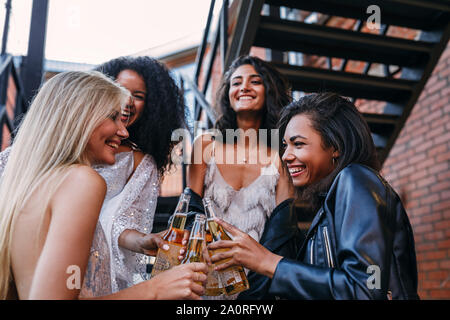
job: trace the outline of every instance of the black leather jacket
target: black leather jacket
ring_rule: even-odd
[[[293,250],[298,243],[298,236],[290,228],[286,229],[286,222],[293,219],[289,208],[278,206],[274,211],[279,219],[269,219],[265,227],[269,231],[265,231],[260,242],[274,252],[284,257],[278,264],[272,279],[253,273],[249,273],[250,289],[240,294],[239,299],[389,299],[418,299],[417,290],[417,267],[413,234],[410,223],[399,197],[386,181],[370,168],[352,163],[337,175],[327,194],[323,205],[314,218],[301,248],[294,253]]]

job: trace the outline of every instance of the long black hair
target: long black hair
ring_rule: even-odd
[[[177,143],[171,141],[172,132],[179,128],[186,128],[186,118],[187,108],[185,108],[184,98],[179,88],[166,67],[155,59],[146,56],[132,57],[127,56],[116,58],[104,63],[95,69],[115,79],[122,70],[132,70],[138,73],[144,80],[147,91],[144,109],[139,119],[128,128],[129,134],[129,140],[136,144],[143,153],[151,155],[155,161],[161,178],[168,167],[172,163],[170,155],[173,148]]]
[[[288,105],[281,113],[278,124],[280,140],[280,157],[284,152],[281,142],[289,122],[294,116],[301,114],[308,116],[314,129],[320,134],[324,149],[331,148],[339,152],[339,157],[335,159],[335,169],[326,177],[317,183],[301,188],[297,188],[297,192],[298,200],[305,206],[310,206],[312,210],[316,211],[321,204],[322,197],[328,190],[337,174],[348,165],[352,163],[356,163],[368,166],[378,172],[380,169],[380,164],[378,160],[376,148],[372,139],[370,130],[365,120],[352,102],[334,93],[328,93],[316,93],[307,95]]]
[[[225,136],[225,129],[237,129],[236,113],[231,107],[229,98],[230,80],[233,73],[242,65],[249,65],[253,66],[256,72],[261,76],[265,90],[265,102],[263,108],[263,117],[260,129],[275,129],[281,109],[290,102],[292,102],[290,86],[287,80],[269,63],[264,61],[257,57],[246,55],[248,56],[242,56],[233,61],[230,67],[225,73],[223,77],[217,93],[216,104],[216,108],[221,113],[214,126]]]

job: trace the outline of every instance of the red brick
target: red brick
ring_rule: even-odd
[[[434,129],[433,129],[426,134],[425,139],[428,140],[440,135],[444,133],[444,131],[445,131],[443,126],[441,126]]]
[[[448,239],[446,240],[440,241],[437,243],[437,247],[440,249],[446,248],[450,248],[450,239]],[[446,226],[448,227],[450,225],[448,220]]]
[[[435,144],[435,146],[429,149],[427,153],[428,157],[435,157],[435,156],[443,153],[447,151],[448,149],[447,145],[445,144]]]
[[[421,283],[421,287],[425,289],[436,289],[440,288],[440,281],[436,280],[426,280],[422,282]]]
[[[424,253],[425,257],[424,261],[425,260],[442,260],[442,259],[447,257],[447,252],[444,250],[440,250],[438,251],[428,251]]]
[[[440,240],[444,238],[444,232],[439,230],[440,231],[435,231],[424,234],[424,239],[427,241],[431,241]]]
[[[437,248],[435,243],[425,243],[417,244],[417,241],[416,242],[416,246],[415,248],[417,252],[426,251]]]
[[[421,153],[416,155],[415,155],[408,160],[409,164],[414,164],[418,162],[420,162],[428,157],[426,155],[425,153]]]
[[[422,223],[426,223],[431,222],[438,221],[442,219],[442,216],[440,212],[435,212],[437,213],[431,213],[433,214],[426,215],[422,217]]]
[[[444,269],[450,269],[450,260],[446,259],[448,260],[441,260],[439,263],[439,268]]]
[[[446,280],[450,275],[450,273],[447,271],[441,270],[439,271],[432,271],[428,273],[427,278],[429,280]]]
[[[447,81],[445,80],[441,80],[436,83],[431,85],[430,88],[426,88],[428,89],[430,94],[431,94],[447,86]]]
[[[439,200],[439,194],[433,193],[435,194],[431,194],[428,196],[426,196],[420,199],[420,204],[423,205],[437,203]]]
[[[450,179],[450,171],[448,171],[446,172],[441,173],[436,177],[438,177],[438,181],[447,181],[445,180]]]
[[[433,174],[445,171],[448,169],[448,162],[441,162],[443,163],[439,163],[428,169],[429,173],[432,174]]]
[[[450,181],[444,181],[433,185],[430,188],[431,192],[438,192],[444,190],[450,190]]]
[[[428,149],[432,147],[433,146],[433,142],[431,141],[427,141],[422,144],[421,144],[414,149],[414,152],[417,153],[423,152]]]
[[[437,137],[433,140],[436,145],[442,143],[444,143],[450,141],[450,132],[446,132],[448,133],[441,135]]]
[[[426,178],[418,180],[417,183],[417,187],[422,187],[430,185],[436,182],[436,178],[433,176],[431,176]]]
[[[432,129],[435,128],[442,126],[448,123],[449,119],[448,115],[444,115],[444,116],[431,122],[430,125]]]
[[[424,262],[418,263],[418,269],[422,271],[424,271],[435,270],[439,268],[439,263],[436,261],[431,261],[427,262]]]
[[[450,289],[442,289],[438,290],[430,290],[429,293],[429,298],[434,299],[448,299],[450,296]]]
[[[429,158],[424,161],[419,163],[416,165],[416,169],[418,169],[431,168],[435,163],[435,159],[433,158]]]
[[[450,151],[447,152],[442,154],[441,154],[436,157],[436,161],[438,162],[445,161],[450,159]]]
[[[437,211],[450,208],[450,200],[448,201],[443,201],[439,203],[433,205],[432,208],[433,211]]]
[[[431,123],[435,120],[440,118],[444,115],[443,114],[441,110],[436,110],[430,113],[426,116],[425,116],[423,120],[425,124]]]
[[[415,227],[413,229],[415,233],[419,234],[431,232],[433,229],[433,225],[428,223],[429,224],[422,224]]]
[[[419,198],[425,195],[428,195],[429,193],[429,189],[426,187],[418,189],[417,189],[411,192],[410,197],[416,199],[414,198]]]
[[[442,191],[440,194],[440,198],[441,200],[445,200],[450,199],[450,190],[444,190],[446,191]]]
[[[416,208],[415,208],[411,210],[414,215],[423,216],[430,213],[431,211],[431,210],[430,206],[422,206],[424,207]]]

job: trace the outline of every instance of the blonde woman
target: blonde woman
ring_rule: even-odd
[[[207,269],[205,264],[193,264],[176,267],[152,279],[113,294],[111,290],[109,253],[104,233],[98,223],[98,217],[106,192],[105,180],[90,166],[103,163],[113,164],[119,143],[129,135],[120,119],[121,109],[130,94],[99,72],[67,72],[58,75],[46,82],[35,98],[18,132],[4,172],[0,181],[0,298],[41,299],[71,299],[96,297],[110,299],[170,299],[199,298],[205,289],[194,281],[205,283]]]

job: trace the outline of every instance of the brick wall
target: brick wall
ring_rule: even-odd
[[[448,45],[427,84],[398,138],[385,163],[382,172],[387,180],[401,196],[411,222],[414,232],[419,275],[419,294],[422,299],[450,299],[450,45]]]

